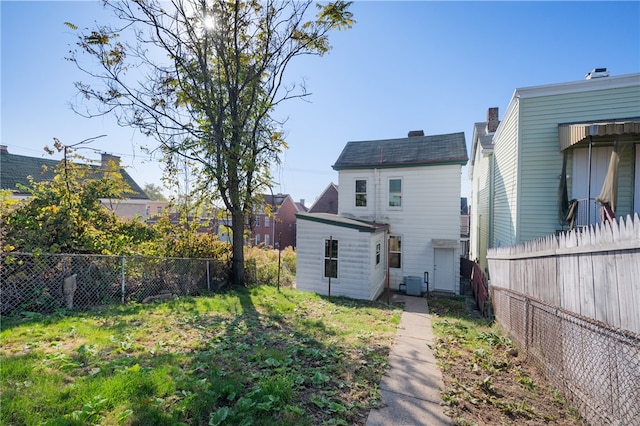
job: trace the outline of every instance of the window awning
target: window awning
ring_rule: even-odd
[[[565,124],[558,125],[559,146],[559,150],[563,151],[568,148],[581,142],[588,140],[590,136],[596,137],[607,136],[632,135],[640,135],[640,118],[635,118],[616,121],[607,121],[587,123]]]

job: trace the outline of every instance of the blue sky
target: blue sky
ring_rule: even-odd
[[[289,148],[283,158],[283,165],[273,171],[278,182],[273,192],[286,192],[310,205],[330,182],[337,183],[337,173],[331,167],[347,141],[405,137],[409,130],[424,130],[426,134],[464,132],[469,149],[474,123],[485,120],[488,107],[499,107],[501,119],[516,88],[581,80],[594,67],[607,67],[613,76],[640,72],[640,2],[442,2],[420,1],[401,2],[355,1],[352,7],[356,24],[351,30],[331,34],[332,51],[323,57],[305,57],[291,64],[286,78],[295,83],[304,78],[312,95],[307,102],[295,99],[276,111],[276,119],[287,119],[285,126]],[[119,128],[111,117],[85,119],[70,111],[76,96],[73,82],[86,78],[64,59],[75,40],[73,32],[63,24],[66,20],[84,28],[113,19],[97,1],[0,2],[1,30],[1,143],[8,146],[10,153],[40,157],[56,136],[66,145],[106,133],[90,147],[121,156],[123,164],[139,184],[160,183],[161,167],[139,148],[142,144],[153,148],[155,144],[129,128]],[[463,170],[461,196],[471,195],[466,166]],[[83,152],[98,160],[99,153]]]

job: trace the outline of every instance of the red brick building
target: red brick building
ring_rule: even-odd
[[[276,243],[280,242],[280,245],[283,249],[289,246],[296,248],[296,213],[307,211],[304,205],[304,199],[299,202],[295,202],[289,194],[264,194],[264,205],[258,210],[253,219],[251,229],[251,243],[257,245],[263,245],[267,247],[276,247]]]

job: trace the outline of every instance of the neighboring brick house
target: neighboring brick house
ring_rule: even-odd
[[[338,214],[338,186],[331,182],[325,189],[308,210],[309,213],[327,213]]]
[[[304,205],[304,199],[296,203],[290,195],[281,193],[273,195],[269,194],[263,194],[264,203],[254,216],[251,228],[251,243],[257,245],[263,245],[267,247],[276,247],[276,243],[280,243],[281,248],[290,247],[296,248],[296,214],[306,212]]]
[[[27,199],[31,194],[18,189],[17,184],[29,186],[29,176],[38,181],[51,181],[54,177],[56,168],[61,161],[49,159],[10,154],[6,145],[0,145],[0,185],[2,189],[13,191],[13,198],[20,199]],[[103,170],[107,169],[112,161],[118,169],[130,191],[125,192],[126,199],[101,199],[101,204],[121,218],[131,218],[138,216],[145,218],[161,212],[166,206],[166,202],[150,200],[143,190],[123,168],[119,168],[120,158],[103,152],[100,165],[90,165],[97,178],[101,177]]]

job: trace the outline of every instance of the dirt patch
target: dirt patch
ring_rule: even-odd
[[[452,417],[455,425],[581,425],[585,424],[574,409],[568,405],[562,395],[551,387],[535,365],[504,335],[496,324],[490,324],[484,320],[472,317],[464,298],[454,301],[435,298],[428,301],[433,318],[432,323],[437,338],[433,349],[443,374],[445,388],[441,393],[446,413]]]

